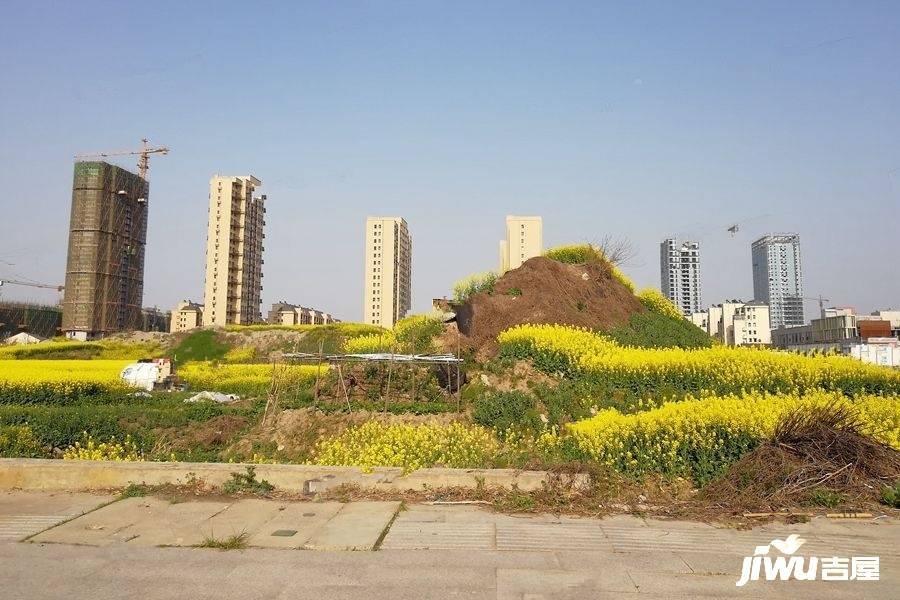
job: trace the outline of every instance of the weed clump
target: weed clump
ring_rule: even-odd
[[[237,472],[231,473],[231,480],[227,481],[223,486],[223,491],[228,494],[248,494],[263,495],[272,491],[276,488],[266,480],[257,480],[256,477],[255,467],[247,465],[245,474]]]

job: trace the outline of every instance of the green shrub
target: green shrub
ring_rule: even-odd
[[[246,363],[251,363],[255,361],[257,357],[257,353],[255,348],[251,346],[242,346],[228,350],[223,357],[224,362],[233,364]]]
[[[828,488],[823,488],[815,488],[809,492],[809,501],[812,505],[830,508],[835,508],[844,502],[844,496],[838,492]]]
[[[534,397],[518,391],[486,394],[476,399],[474,403],[473,419],[476,423],[502,431],[510,429],[522,429],[533,430],[539,428],[541,423],[536,410]]]
[[[605,262],[605,257],[600,249],[590,244],[578,244],[574,245],[564,245],[555,247],[545,251],[544,256],[552,260],[567,264],[581,264]]]
[[[409,353],[428,353],[434,350],[432,342],[435,337],[443,332],[444,328],[443,320],[440,315],[413,315],[400,320],[395,325],[393,331],[394,336],[400,347],[402,352]]]
[[[18,425],[6,426],[0,425],[0,457],[40,458],[46,455],[40,443],[33,434],[31,428],[26,425]]]
[[[708,348],[713,346],[713,340],[709,335],[689,321],[680,316],[674,317],[651,311],[643,314],[635,314],[630,317],[628,324],[612,330],[605,334],[623,346],[650,348],[667,348],[676,347],[688,349],[695,348]]]
[[[521,288],[515,287],[511,287],[505,291],[505,295],[513,297],[518,297],[522,295],[522,291]]]
[[[82,440],[85,433],[98,440],[123,439],[129,434],[143,451],[151,449],[155,435],[154,430],[183,427],[192,422],[206,421],[222,414],[242,414],[250,411],[210,403],[180,404],[175,406],[117,405],[45,406],[0,406],[0,428],[12,426],[27,426],[41,447],[64,449]]]
[[[230,350],[231,346],[219,340],[215,331],[207,329],[202,329],[193,332],[183,339],[172,351],[176,363],[180,365],[192,361],[207,361],[222,360]]]
[[[891,486],[885,486],[882,490],[882,502],[891,507],[900,509],[900,479]]]
[[[453,289],[454,301],[458,303],[466,302],[472,295],[483,292],[492,293],[495,284],[499,277],[498,273],[491,271],[487,272],[471,275],[455,283]]]
[[[650,311],[666,316],[677,319],[683,319],[684,315],[674,304],[657,289],[648,287],[643,289],[638,295],[640,301]]]

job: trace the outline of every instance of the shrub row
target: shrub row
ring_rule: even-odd
[[[720,393],[741,393],[746,391],[795,392],[818,389],[840,391],[846,394],[872,393],[893,394],[900,393],[900,371],[862,363],[847,357],[836,356],[806,357],[790,353],[748,348],[715,347],[695,350],[639,348],[623,347],[609,338],[584,329],[554,325],[521,325],[500,333],[501,354],[506,357],[532,360],[537,368],[547,372],[591,379],[640,394],[650,394],[662,389],[670,389],[682,393],[698,394],[705,391]]]

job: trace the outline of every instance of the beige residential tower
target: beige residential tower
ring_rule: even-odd
[[[542,226],[542,218],[538,216],[515,216],[511,215],[506,217],[506,239],[500,241],[500,274],[519,267],[528,259],[539,256],[543,253]]]
[[[203,325],[248,324],[261,322],[261,274],[265,215],[265,195],[254,197],[253,193],[262,182],[253,176],[216,176],[210,180],[209,206],[203,320]]]
[[[365,229],[365,273],[363,322],[370,324],[375,324],[387,328],[392,328],[396,321],[404,317],[411,306],[411,239],[406,221],[400,217],[367,217]]]

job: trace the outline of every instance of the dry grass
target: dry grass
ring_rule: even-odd
[[[704,490],[702,497],[711,507],[767,511],[802,505],[857,508],[877,503],[880,490],[900,476],[900,453],[862,434],[862,424],[855,412],[847,407],[832,404],[813,409],[797,410],[785,416],[777,427],[772,440],[766,442],[734,464],[722,478],[714,482]]]

